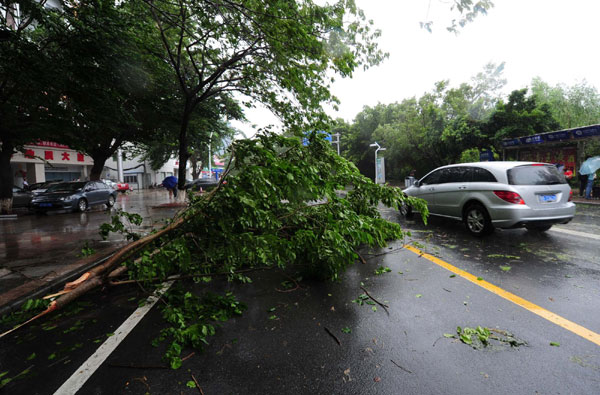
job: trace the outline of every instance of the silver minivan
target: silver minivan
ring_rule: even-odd
[[[552,164],[529,162],[499,161],[489,162],[465,163],[445,166],[435,169],[403,191],[406,195],[424,199],[427,203],[431,215],[456,219],[464,222],[468,231],[474,235],[480,236],[492,233],[495,227],[502,228],[512,228],[525,227],[530,230],[539,231],[547,231],[553,224],[570,222],[575,215],[575,206],[572,202],[572,191],[563,174]],[[405,204],[399,209],[404,216],[412,215],[412,208]]]

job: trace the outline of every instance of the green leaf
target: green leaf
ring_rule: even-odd
[[[552,346],[559,347],[560,345],[560,343],[556,342],[550,342],[551,347]]]
[[[481,277],[477,277],[477,281],[481,281],[484,279]]]
[[[500,266],[500,269],[506,272],[511,270],[511,266]]]
[[[348,334],[352,332],[352,331],[349,327],[345,327],[341,329],[342,332]]]
[[[415,297],[418,298],[422,298],[422,294],[416,294]]]
[[[196,386],[195,382],[190,380],[190,382],[189,380],[186,384],[187,387],[192,388],[196,388]]]
[[[36,358],[36,354],[34,351],[27,359],[28,361],[33,359]]]
[[[455,335],[446,333],[444,333],[443,336],[447,338],[455,338]]]
[[[456,274],[453,274],[448,277],[452,278],[455,278],[456,276]]]

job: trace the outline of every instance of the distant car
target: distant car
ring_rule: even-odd
[[[105,179],[101,180],[107,185],[113,189],[117,190],[117,183],[111,180]]]
[[[116,185],[115,189],[120,192],[124,193],[128,191],[132,190],[128,183],[116,183]]]
[[[22,188],[13,185],[12,193],[13,191],[13,196],[12,207],[17,208],[28,207],[30,202],[32,199],[33,195],[31,192],[27,191]]]
[[[85,181],[83,182],[64,182],[52,185],[45,192],[33,197],[30,203],[30,210],[37,212],[42,212],[50,210],[66,210],[83,212],[87,210],[89,206],[104,204],[109,208],[113,206],[116,200],[117,194],[112,188],[100,181]]]
[[[475,236],[481,236],[493,232],[494,228],[514,228],[523,227],[535,231],[546,231],[554,224],[572,221],[575,213],[575,206],[572,202],[572,191],[564,176],[554,165],[542,163],[501,161],[469,163],[445,166],[435,169],[403,191],[406,195],[421,198],[427,201],[429,211],[432,215],[460,220],[464,222],[468,231]],[[399,209],[404,216],[410,216],[413,209],[405,204]]]
[[[189,189],[197,191],[200,190],[201,187],[203,191],[209,190],[217,186],[220,182],[212,178],[200,178],[193,181],[186,180],[186,185],[185,183],[184,187],[187,191]]]

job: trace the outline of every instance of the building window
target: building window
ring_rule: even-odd
[[[124,182],[129,183],[137,183],[137,175],[125,175],[124,178]]]

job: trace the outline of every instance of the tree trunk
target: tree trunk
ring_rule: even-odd
[[[12,211],[12,189],[14,181],[10,163],[11,156],[14,152],[14,146],[8,141],[2,141],[0,153],[0,214],[10,214]]]
[[[100,179],[106,160],[110,157],[110,155],[100,154],[93,154],[92,157],[94,163],[93,165],[89,176],[90,180],[95,181]]]
[[[192,179],[198,179],[202,163],[198,161],[198,156],[197,151],[193,151],[195,152],[190,156],[192,167]]]

